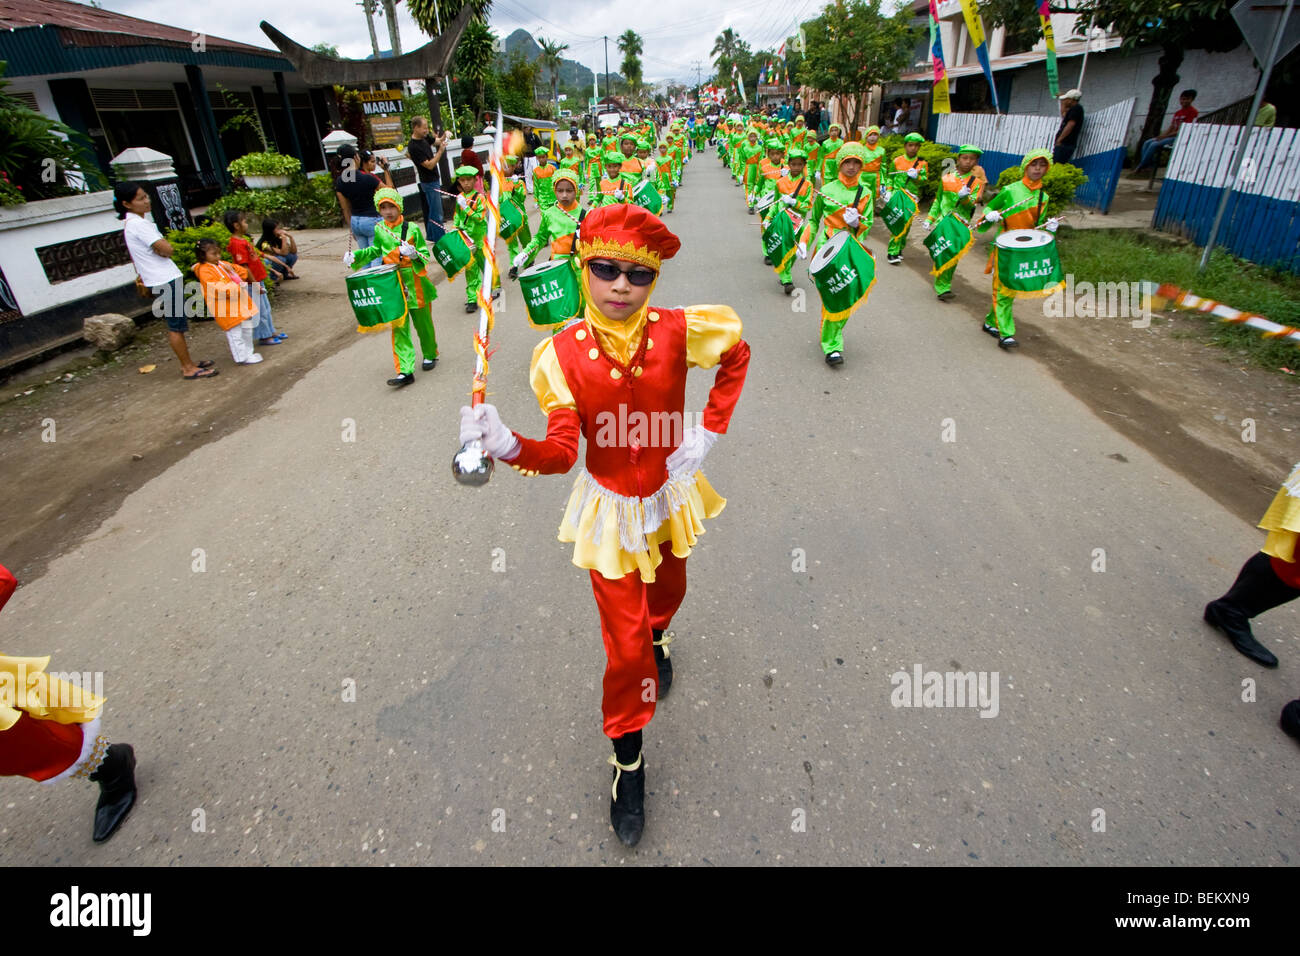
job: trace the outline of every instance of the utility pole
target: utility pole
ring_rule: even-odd
[[[610,98],[609,87],[609,73],[608,50],[608,37],[604,35],[605,63],[606,68],[605,73],[605,98],[608,102]]]
[[[702,67],[700,61],[696,60],[694,66],[694,68],[697,74],[697,83],[695,93],[695,102],[698,107],[700,102],[701,74]]]

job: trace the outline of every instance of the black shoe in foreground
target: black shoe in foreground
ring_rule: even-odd
[[[764,265],[770,266],[773,264],[769,256],[765,255],[763,258]]]
[[[387,380],[387,385],[398,388],[403,387],[413,383],[415,380],[413,373],[403,373],[395,378]]]
[[[1300,741],[1300,699],[1290,701],[1283,709],[1280,718],[1280,725],[1285,733]]]
[[[422,371],[430,371],[437,365],[437,358],[430,359],[428,358],[424,358],[422,364]]]
[[[518,268],[513,266],[508,270],[508,279],[513,280],[517,280],[518,274]]]
[[[1019,347],[1020,343],[1012,336],[1004,336],[999,338],[999,347],[1005,350]]]
[[[942,293],[938,294],[939,301],[944,302],[950,301],[956,297],[954,292],[947,290]]]
[[[642,837],[645,820],[644,804],[645,784],[645,769],[643,755],[639,754],[635,761],[628,765],[619,764],[612,754],[608,759],[614,768],[610,814],[610,820],[617,837],[625,846],[634,847]]]
[[[101,793],[96,806],[92,839],[97,843],[104,843],[117,831],[136,801],[137,792],[134,774],[136,763],[133,748],[128,744],[111,744],[100,767],[89,775],[89,779],[99,783]]]
[[[1249,658],[1268,668],[1276,668],[1279,664],[1278,658],[1259,642],[1253,635],[1247,618],[1221,599],[1207,604],[1204,613],[1204,620],[1227,636],[1238,651]]]
[[[673,670],[668,645],[673,642],[674,636],[672,632],[652,629],[654,653],[658,674],[658,684],[656,701],[663,701],[668,694],[672,684],[673,676]]]
[[[477,304],[474,302],[467,302],[465,305],[465,310],[466,314],[471,314],[477,310]]]
[[[983,325],[982,330],[986,333],[996,338],[1001,336],[996,327],[986,322]]]
[[[825,358],[826,363],[831,366],[837,366],[842,364],[844,360],[842,353],[838,351],[834,351],[827,354]]]
[[[783,290],[784,294],[788,296],[791,295],[795,287],[792,282],[784,282],[783,285]]]

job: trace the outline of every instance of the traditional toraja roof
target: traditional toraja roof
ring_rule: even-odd
[[[97,46],[139,46],[142,42],[176,44],[190,48],[195,36],[192,31],[153,22],[66,0],[0,0],[0,28],[13,30],[34,27],[57,30],[63,45],[84,47]],[[206,45],[253,53],[275,55],[275,51],[210,35],[205,35]]]

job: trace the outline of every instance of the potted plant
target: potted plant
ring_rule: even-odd
[[[229,164],[228,171],[233,177],[242,178],[250,189],[261,189],[289,186],[292,176],[300,170],[301,164],[296,158],[272,151],[250,153],[236,159]]]

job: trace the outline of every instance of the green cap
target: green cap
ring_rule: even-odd
[[[1025,155],[1022,161],[1022,169],[1027,167],[1033,161],[1037,159],[1043,159],[1047,161],[1050,170],[1053,160],[1052,151],[1045,148],[1032,150]]]
[[[473,166],[467,165],[463,165],[456,168],[454,172],[457,177],[467,176],[474,177],[479,176],[479,170]]]
[[[766,149],[779,149],[784,150],[785,145],[781,140],[774,138],[769,138],[764,145]]]
[[[972,145],[963,145],[957,150],[958,154],[965,153],[970,153],[976,155],[982,155],[983,150],[976,146]]]
[[[914,142],[925,143],[925,137],[916,132],[910,132],[904,138],[904,142]]]
[[[793,148],[786,152],[787,161],[792,161],[796,159],[807,160],[807,152],[801,149]]]
[[[539,147],[535,149],[535,155],[537,156],[544,157],[549,156],[549,150],[544,147]]]

